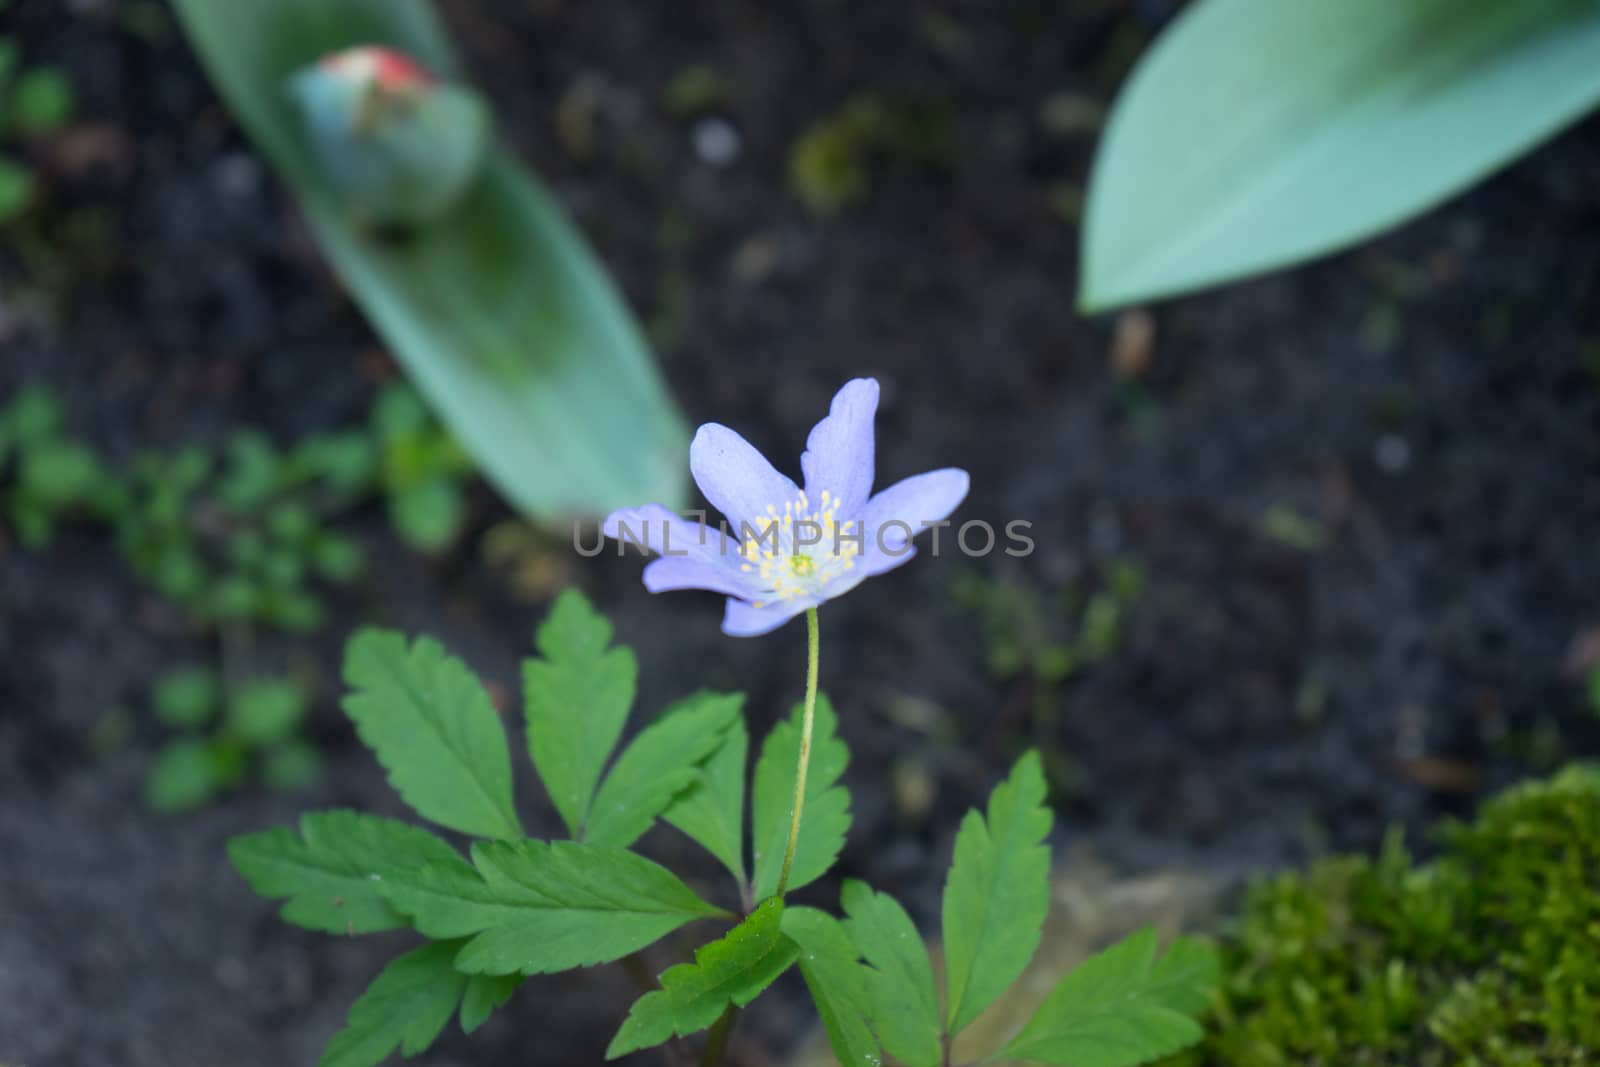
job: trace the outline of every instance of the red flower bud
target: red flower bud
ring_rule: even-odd
[[[321,61],[323,66],[342,77],[370,81],[383,91],[396,94],[416,92],[434,87],[437,83],[435,76],[409,56],[389,48],[378,46],[359,46],[325,56]]]

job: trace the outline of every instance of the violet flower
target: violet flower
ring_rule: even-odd
[[[806,486],[802,490],[735,431],[713,422],[700,426],[690,447],[690,470],[704,497],[728,520],[720,529],[687,520],[658,505],[618,510],[602,526],[607,537],[639,545],[661,556],[644,569],[643,584],[653,593],[684,589],[706,589],[728,596],[723,631],[733,637],[766,634],[800,613],[847,592],[864,580],[904,564],[916,553],[911,537],[951,514],[969,492],[969,474],[949,467],[909,477],[873,495],[875,441],[873,423],[879,396],[878,382],[869,378],[850,381],[834,396],[829,414],[812,429],[800,462]]]

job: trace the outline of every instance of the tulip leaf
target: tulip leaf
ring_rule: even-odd
[[[445,81],[459,82],[460,67],[433,8],[424,0],[175,0],[177,15],[230,108],[294,192],[314,234],[352,297],[487,478],[518,508],[546,524],[652,500],[674,506],[683,500],[687,434],[635,323],[611,281],[548,192],[502,146],[490,149],[479,176],[442,217],[396,237],[365,225],[345,205],[315,161],[303,123],[286,88],[291,76],[327,54],[355,45],[378,44],[406,53]]]
[[[1080,303],[1094,310],[1188,291],[1289,265],[1356,243],[1426,210],[1525,152],[1600,103],[1600,6],[1590,0],[1337,0],[1200,0],[1187,9],[1140,62],[1114,108],[1089,184]]]

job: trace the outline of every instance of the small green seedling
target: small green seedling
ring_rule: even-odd
[[[472,470],[469,460],[450,435],[433,418],[416,392],[403,382],[386,385],[375,400],[370,418],[371,432],[381,453],[381,486],[392,526],[403,541],[421,552],[437,552],[451,545],[459,535],[466,518],[465,483]]]
[[[33,549],[47,547],[62,520],[79,517],[100,517],[115,508],[120,490],[91,447],[65,433],[65,413],[57,394],[43,386],[31,385],[20,390],[0,412],[0,479],[10,470],[8,484],[0,482],[0,499],[6,519],[23,547]]]
[[[0,145],[6,146],[56,130],[70,121],[74,108],[74,93],[66,74],[57,67],[43,65],[23,68],[18,47],[13,39],[0,36]],[[32,204],[37,184],[32,169],[9,152],[0,151],[0,225],[21,215]]]
[[[153,809],[171,814],[203,807],[220,793],[256,776],[274,789],[297,789],[310,785],[320,771],[320,755],[300,734],[309,707],[306,688],[288,678],[257,678],[226,689],[219,675],[209,667],[190,666],[168,671],[153,686],[149,700],[159,720],[176,731],[157,757],[146,780],[146,800]]]
[[[329,527],[329,520],[350,511],[372,492],[376,452],[362,434],[314,435],[284,450],[258,432],[240,430],[231,439],[220,461],[198,448],[140,455],[131,469],[129,504],[117,518],[117,539],[139,575],[203,622],[214,624],[260,624],[291,631],[310,631],[321,625],[325,609],[313,582],[348,583],[360,575],[364,558],[357,542]]]

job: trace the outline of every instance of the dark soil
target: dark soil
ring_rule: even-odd
[[[807,429],[848,376],[880,378],[880,481],[954,463],[974,474],[964,518],[1031,520],[1038,550],[1026,559],[923,558],[826,610],[823,679],[842,712],[857,819],[840,871],[898,893],[931,931],[955,823],[1027,744],[1042,740],[1061,769],[1058,844],[1089,842],[1120,867],[1198,866],[1229,876],[1290,863],[1324,847],[1371,847],[1390,823],[1418,827],[1548,763],[1600,753],[1600,731],[1562,665],[1570,641],[1600,615],[1600,378],[1600,121],[1590,120],[1469,195],[1378,244],[1302,270],[1154,308],[1155,344],[1112,366],[1114,322],[1074,314],[1076,230],[1051,205],[1087,174],[1094,133],[1051,134],[1040,106],[1062,90],[1107,102],[1129,58],[1169,13],[1166,3],[676,5],[451,0],[444,6],[516,149],[552,184],[658,335],[663,370],[691,420],[728,422],[793,469]],[[225,839],[335,804],[398,813],[400,806],[336,709],[335,669],[344,634],[367,620],[436,634],[508,691],[542,606],[519,601],[470,539],[436,562],[401,550],[375,508],[352,523],[382,562],[310,647],[326,676],[313,730],[331,760],[323,785],[306,795],[247,790],[194,817],[160,818],[142,808],[141,778],[161,738],[142,695],[161,667],[211,654],[213,637],[187,628],[132,580],[108,538],[80,530],[38,555],[0,548],[0,1062],[22,1067],[309,1064],[401,936],[334,941],[281,925],[224,861]],[[361,420],[384,362],[373,337],[320,264],[282,190],[227,118],[177,33],[137,35],[126,27],[134,2],[19,0],[3,18],[27,57],[68,67],[104,156],[88,163],[40,148],[49,202],[0,249],[0,398],[32,379],[64,391],[76,430],[119,457],[142,445],[218,442],[232,426],[261,425],[283,440]],[[640,651],[643,709],[702,684],[747,690],[758,731],[799,695],[804,637],[795,625],[764,641],[722,638],[714,597],[645,595],[635,560],[574,560],[557,539],[550,551]],[[949,593],[961,568],[1047,590],[1096,578],[1113,557],[1138,560],[1149,580],[1115,655],[1069,681],[1039,728],[1029,682],[992,677],[978,623]],[[452,1030],[420,1063],[495,1065],[596,1063],[633,990],[611,970],[532,982],[470,1041]],[[865,90],[942,117],[936,152],[873,160],[870,197],[832,219],[813,218],[786,186],[788,146],[814,121]],[[710,64],[729,87],[714,113],[739,131],[738,158],[717,168],[696,156],[695,120],[670,117],[661,100],[675,72]],[[797,987],[783,986],[740,1025],[737,1063],[778,1064],[806,1025]],[[1320,526],[1320,548],[1297,548],[1268,533],[1267,516],[1287,508]],[[590,103],[587,146],[558,134],[558,113],[579,85]],[[136,715],[132,739],[108,753],[90,743],[98,723],[119,707]],[[714,867],[662,830],[647,842],[711,887]],[[524,774],[525,822],[549,830],[552,813]],[[257,647],[264,670],[309,646],[285,639]],[[486,489],[476,498],[476,530],[506,516]]]

